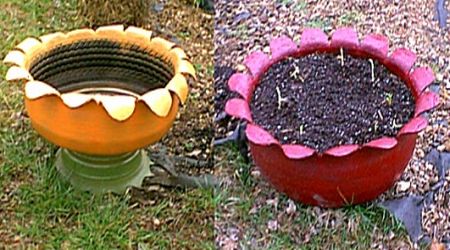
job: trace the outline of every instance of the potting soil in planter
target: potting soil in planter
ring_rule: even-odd
[[[288,58],[272,65],[261,79],[255,91],[251,105],[254,122],[267,130],[283,144],[299,144],[308,146],[322,152],[334,146],[348,144],[362,144],[384,136],[394,137],[401,127],[414,115],[414,100],[411,92],[402,80],[376,61],[344,55],[344,61],[338,55],[328,54],[312,54],[307,56],[298,58]]]

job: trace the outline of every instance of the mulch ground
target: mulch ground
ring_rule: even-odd
[[[430,65],[436,74],[436,84],[429,89],[440,94],[441,105],[429,114],[429,126],[419,136],[413,157],[401,178],[391,189],[381,196],[380,200],[404,197],[410,194],[425,195],[438,180],[436,166],[425,160],[426,156],[434,150],[443,155],[450,153],[449,111],[450,107],[450,57],[448,51],[450,51],[450,28],[440,29],[437,20],[432,19],[435,14],[435,0],[416,1],[410,0],[401,2],[384,0],[376,1],[353,0],[347,1],[327,0],[295,1],[233,1],[217,0],[215,7],[215,21],[216,25],[215,36],[216,51],[215,56],[216,66],[228,67],[236,71],[246,71],[242,61],[251,51],[262,50],[269,53],[268,41],[275,36],[286,35],[298,42],[303,27],[319,27],[328,33],[340,26],[354,26],[361,35],[376,32],[388,36],[390,40],[390,48],[406,47],[412,49],[418,56],[417,66]],[[449,200],[450,192],[437,192],[432,198],[433,202],[425,207],[422,212],[422,224],[425,236],[448,242],[450,241],[450,222],[450,207]],[[243,221],[231,204],[221,208],[228,221],[216,221],[217,234],[216,239],[217,244],[223,243],[228,246],[236,246],[244,242],[243,236],[245,232],[257,230],[260,226]],[[409,248],[415,246],[411,242],[395,235],[378,232],[374,234],[372,247]],[[233,168],[221,164],[218,171],[226,181],[228,190],[237,197],[242,191]],[[257,207],[276,196],[261,178],[254,177],[257,188],[251,191],[258,201]],[[312,215],[324,219],[320,225],[314,225],[314,228],[330,227],[333,218],[339,217],[339,210],[318,209]],[[220,123],[216,124],[216,137],[220,138],[230,133],[237,121],[233,120],[224,124]],[[256,242],[266,242],[272,232],[265,226],[261,232],[252,234]],[[226,79],[215,83],[224,85],[214,87],[226,91]],[[447,168],[445,186],[448,190],[450,172]],[[259,177],[257,168],[252,166],[251,173]],[[292,231],[292,235],[309,234],[306,232]],[[273,217],[283,216],[283,210]],[[217,155],[219,160],[226,155]],[[216,114],[221,112],[217,109]]]

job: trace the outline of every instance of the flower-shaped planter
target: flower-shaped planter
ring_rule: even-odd
[[[432,70],[424,66],[412,69],[416,59],[416,54],[401,47],[388,55],[389,43],[386,37],[376,34],[369,34],[360,41],[355,30],[351,28],[342,28],[335,30],[330,39],[323,31],[316,29],[305,29],[302,34],[299,47],[288,37],[281,37],[270,41],[271,56],[259,51],[251,53],[244,61],[250,73],[236,73],[229,80],[229,88],[240,94],[241,98],[229,99],[224,110],[230,115],[247,121],[246,134],[254,161],[266,178],[280,191],[285,193],[292,198],[306,204],[328,207],[337,207],[349,204],[356,204],[371,200],[392,186],[395,181],[400,178],[412,155],[418,133],[427,126],[427,120],[420,115],[438,105],[438,95],[424,90],[434,81]],[[296,144],[283,144],[270,133],[254,122],[250,105],[255,90],[258,86],[260,80],[272,65],[289,57],[301,57],[315,53],[339,53],[342,49],[354,57],[377,60],[406,84],[414,97],[415,109],[413,117],[403,125],[395,137],[381,137],[360,145],[339,145],[320,152],[308,146]]]
[[[195,70],[183,51],[173,43],[157,37],[152,38],[150,31],[135,27],[128,27],[125,31],[122,25],[100,27],[96,30],[88,29],[80,29],[65,33],[54,33],[35,38],[28,38],[15,47],[4,59],[5,63],[11,65],[6,76],[7,81],[24,81],[25,105],[32,124],[38,133],[51,142],[63,148],[58,153],[57,166],[60,172],[78,188],[101,192],[110,190],[120,192],[130,185],[139,186],[145,176],[150,175],[147,156],[140,149],[161,139],[169,130],[176,116],[179,106],[186,100],[188,93],[187,75],[195,76]]]

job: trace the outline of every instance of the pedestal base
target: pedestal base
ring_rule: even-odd
[[[123,193],[127,187],[132,186],[140,187],[144,178],[152,175],[149,166],[150,161],[146,153],[142,150],[115,156],[98,156],[88,155],[71,151],[67,149],[61,148],[57,154],[56,166],[61,175],[66,179],[76,188],[82,190],[87,190],[96,193],[102,193],[110,191],[117,193]]]

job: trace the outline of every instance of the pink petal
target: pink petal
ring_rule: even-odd
[[[228,83],[229,89],[238,93],[248,102],[250,99],[254,89],[252,77],[250,75],[242,73],[238,73],[234,74],[229,78]]]
[[[251,112],[248,104],[245,100],[237,98],[235,98],[233,99],[228,100],[225,106],[225,112],[231,116],[246,120],[252,123]]]
[[[350,27],[346,27],[344,28],[340,28],[335,31],[334,32],[331,38],[331,47],[338,48],[342,47],[344,48],[351,49],[355,49],[359,46],[359,42],[358,35],[355,29]]]
[[[420,95],[418,100],[416,102],[415,116],[417,116],[424,112],[432,109],[438,105],[439,103],[439,97],[436,93],[432,92],[425,92]]]
[[[359,146],[357,145],[344,145],[335,147],[332,148],[327,150],[324,154],[339,157],[345,156],[350,154],[357,150],[358,150]]]
[[[270,64],[270,60],[268,56],[264,53],[261,51],[256,51],[248,55],[244,61],[244,63],[248,68],[252,74],[254,78],[259,78],[260,76]]]
[[[280,144],[278,142],[272,135],[262,128],[256,125],[252,124],[247,124],[246,131],[246,135],[249,141],[250,141],[255,144],[262,145]]]
[[[415,62],[417,58],[416,54],[413,52],[407,49],[403,48],[399,48],[394,51],[391,55],[389,59],[390,63],[394,64],[395,65],[406,75],[408,74]]]
[[[416,68],[411,74],[411,78],[413,85],[413,86],[417,93],[418,94],[422,93],[423,90],[431,84],[432,84],[435,78],[432,70],[428,67],[419,67],[421,68]]]
[[[314,154],[315,150],[312,149],[308,147],[299,145],[282,145],[282,150],[283,148],[284,153],[288,158],[293,159],[300,159],[308,157]]]
[[[328,37],[321,29],[313,28],[305,28],[303,32],[301,37],[300,46],[300,51],[312,51],[323,48],[327,48],[329,45]]]
[[[291,39],[286,36],[281,36],[281,37],[274,39],[270,41],[270,46],[272,57],[272,61],[276,61],[280,59],[297,51],[297,46]]]
[[[424,118],[420,116],[419,117],[415,117],[402,127],[398,134],[399,135],[410,133],[417,133],[424,129],[425,129],[428,124],[427,120]]]
[[[389,42],[388,38],[382,35],[378,34],[371,34],[367,36],[366,36],[361,43],[361,49],[367,53],[384,59],[386,57],[389,50]]]
[[[373,140],[363,145],[365,146],[374,148],[389,149],[390,149],[397,145],[397,140],[394,138],[387,137],[383,137],[375,140]]]

